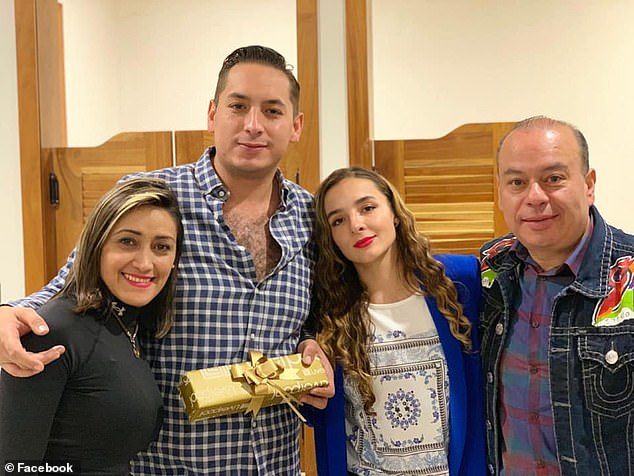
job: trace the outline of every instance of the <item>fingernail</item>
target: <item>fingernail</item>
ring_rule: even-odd
[[[47,328],[45,325],[42,325],[38,326],[38,331],[45,332]]]

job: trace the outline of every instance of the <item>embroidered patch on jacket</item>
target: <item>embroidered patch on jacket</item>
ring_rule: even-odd
[[[490,288],[493,284],[497,275],[497,273],[488,266],[487,261],[508,248],[516,241],[516,237],[504,239],[496,243],[491,247],[482,251],[481,272],[481,283],[483,287]]]
[[[618,259],[611,267],[608,275],[610,290],[608,296],[599,302],[596,307],[593,316],[593,326],[613,326],[630,319],[634,319],[634,256],[625,256]]]
[[[491,288],[498,274],[487,266],[486,269],[482,268],[481,271],[481,283],[482,287],[487,288]]]

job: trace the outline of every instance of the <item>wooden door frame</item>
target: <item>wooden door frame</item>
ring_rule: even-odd
[[[369,69],[369,23],[368,0],[345,0],[346,67],[347,71],[347,88],[349,161],[350,165],[362,166],[369,169],[373,167],[373,148],[370,136]]]
[[[291,167],[286,167],[291,180],[297,179],[301,186],[313,193],[319,184],[320,178],[319,93],[318,38],[318,0],[296,0],[297,57],[298,65],[298,80],[301,86],[300,109],[304,114],[304,126],[301,139],[296,146],[299,159],[295,169],[299,171],[296,178]]]
[[[48,178],[52,168],[50,154],[42,152],[40,113],[39,69],[37,33],[38,0],[14,0],[15,11],[19,122],[24,263],[25,267],[25,290],[28,294],[41,288],[57,271],[55,263],[54,220],[53,210],[48,202]],[[317,0],[296,0],[298,78],[302,87],[301,107],[306,117],[306,122],[299,146],[301,153],[300,163],[294,165],[301,170],[302,185],[309,190],[314,190],[319,182],[319,137],[318,102],[319,94],[318,73]]]
[[[60,116],[65,119],[56,128],[57,138],[43,133],[43,125],[40,120],[43,108],[40,100],[40,62],[38,55],[43,53],[50,45],[38,46],[38,32],[37,23],[38,11],[57,16],[49,24],[61,29],[61,5],[53,6],[53,10],[49,9],[51,2],[44,3],[39,0],[15,0],[16,52],[18,88],[18,113],[21,168],[21,184],[24,258],[25,268],[25,290],[27,294],[37,290],[50,279],[50,271],[55,265],[55,236],[54,219],[48,196],[48,179],[52,169],[51,155],[43,150],[43,146],[52,144],[43,144],[42,137],[46,135],[46,140],[61,145],[66,144],[64,93],[57,97],[57,123]],[[63,81],[63,77],[55,77],[55,81]],[[52,116],[47,116],[48,120],[54,121]],[[60,57],[51,59],[54,63]],[[63,72],[58,62],[57,67]],[[44,108],[50,106],[50,101]]]

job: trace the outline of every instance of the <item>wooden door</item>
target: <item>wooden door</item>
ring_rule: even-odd
[[[497,205],[496,162],[497,145],[502,136],[512,127],[513,123],[466,124],[439,139],[418,140],[374,141],[376,169],[394,184],[410,209],[415,214],[419,231],[430,237],[433,253],[479,254],[479,247],[485,242],[508,231]]]

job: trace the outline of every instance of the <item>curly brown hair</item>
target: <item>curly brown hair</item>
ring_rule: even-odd
[[[345,374],[354,380],[363,400],[365,413],[372,414],[375,397],[372,389],[371,366],[367,350],[374,332],[368,312],[369,297],[365,285],[360,280],[353,263],[344,256],[333,240],[325,208],[325,198],[329,190],[344,179],[355,178],[370,180],[386,196],[399,225],[396,229],[396,249],[398,271],[401,282],[413,293],[421,293],[434,297],[438,308],[448,321],[451,332],[467,352],[471,350],[471,322],[464,316],[453,282],[444,274],[444,265],[432,257],[428,238],[417,231],[415,218],[391,183],[376,172],[356,166],[335,170],[321,183],[315,195],[316,220],[314,230],[314,238],[318,251],[315,273],[314,303],[313,310],[317,323],[317,339],[330,361],[341,365]]]

